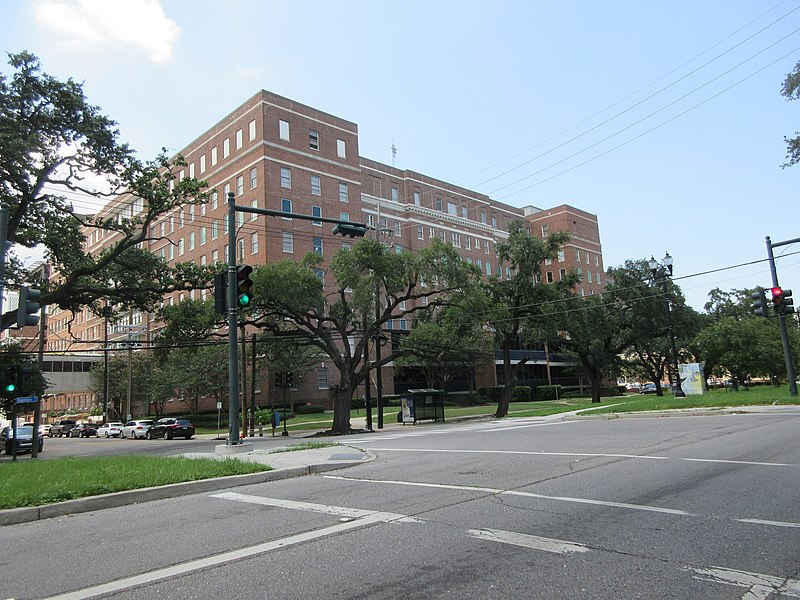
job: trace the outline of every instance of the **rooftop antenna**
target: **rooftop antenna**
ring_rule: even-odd
[[[393,169],[395,166],[397,152],[397,149],[394,142],[393,138],[391,147],[392,155],[392,163]]]

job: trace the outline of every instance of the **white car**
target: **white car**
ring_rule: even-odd
[[[97,430],[97,437],[103,436],[107,438],[112,437],[120,437],[122,429],[124,426],[124,424],[120,422],[111,422],[101,426]]]
[[[155,422],[152,420],[130,420],[121,428],[121,437],[135,439],[140,438],[145,439],[147,431],[153,424]]]

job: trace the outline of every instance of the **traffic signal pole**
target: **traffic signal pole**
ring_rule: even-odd
[[[238,409],[239,403],[238,348],[237,314],[238,310],[237,289],[236,248],[235,196],[234,192],[229,192],[227,197],[228,203],[228,274],[227,297],[229,352],[229,436],[226,444],[231,446],[240,444],[239,415]]]
[[[779,325],[784,354],[790,394],[792,396],[797,396],[798,392],[792,352],[787,331],[784,314],[778,312]],[[800,238],[784,241],[785,242],[772,243],[770,237],[766,235],[766,243],[773,287],[779,287],[779,285],[773,252],[773,248],[800,242]]]

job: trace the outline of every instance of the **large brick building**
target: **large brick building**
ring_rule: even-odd
[[[508,267],[497,262],[496,243],[506,238],[510,221],[527,220],[533,235],[543,236],[562,229],[573,236],[558,259],[542,267],[544,283],[555,281],[572,268],[580,268],[584,276],[578,293],[596,294],[605,284],[597,217],[565,204],[544,210],[531,206],[520,208],[501,203],[485,195],[413,171],[399,169],[359,156],[357,124],[262,90],[181,150],[188,166],[178,176],[205,179],[216,192],[205,206],[189,206],[169,214],[151,228],[148,249],[171,264],[190,261],[203,265],[227,260],[227,192],[234,192],[237,205],[368,223],[386,244],[414,252],[436,236],[453,245],[464,259],[480,266],[486,276],[509,277]],[[244,264],[259,265],[316,252],[323,256],[323,270],[335,250],[350,243],[321,222],[237,213],[237,256]],[[107,335],[111,343],[134,333],[149,338],[159,327],[152,314],[130,313],[107,334],[106,324],[87,310],[77,315],[56,310],[48,317],[47,350],[68,353],[102,350]],[[315,373],[307,373],[296,392],[305,401],[327,404],[335,378],[322,360]],[[104,215],[123,218],[142,210],[141,200],[122,196],[103,209]],[[85,405],[86,389],[61,394],[45,410],[73,408],[77,397]],[[95,251],[114,241],[115,233],[87,231],[87,248]],[[165,302],[207,298],[209,289],[165,297]],[[256,384],[260,405],[270,394],[269,377]],[[387,369],[383,389],[392,391],[392,374]],[[409,324],[399,319],[390,326],[398,330],[408,329]],[[131,407],[134,414],[146,411],[146,407]]]

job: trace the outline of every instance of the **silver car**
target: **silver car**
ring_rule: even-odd
[[[122,427],[120,435],[121,438],[128,438],[135,439],[140,438],[145,439],[147,431],[153,424],[153,420],[130,420]]]
[[[107,438],[112,437],[121,437],[121,431],[124,426],[123,422],[110,422],[106,424],[101,426],[97,430],[97,437],[103,436]]]

